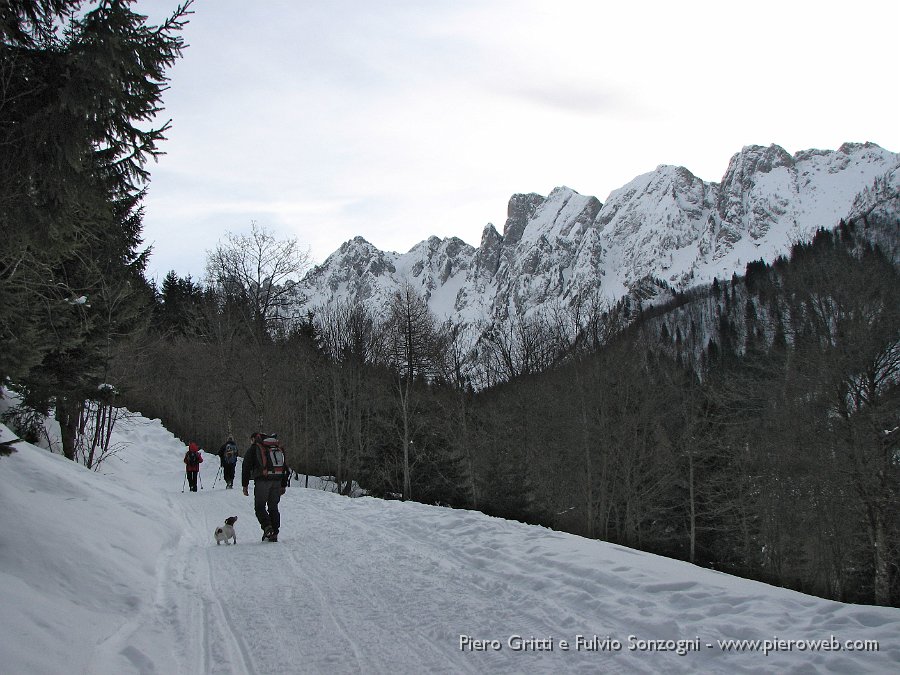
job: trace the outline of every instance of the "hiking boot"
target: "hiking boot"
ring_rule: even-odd
[[[268,538],[269,543],[270,542],[276,542],[278,541],[278,537],[277,532],[273,532]]]
[[[268,527],[264,530],[261,541],[265,541],[270,540],[272,536],[277,536],[277,534],[273,528]]]

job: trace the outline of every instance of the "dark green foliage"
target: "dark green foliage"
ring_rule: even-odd
[[[63,427],[63,449],[71,458],[74,428],[84,399],[94,396],[106,373],[112,343],[139,325],[144,303],[152,296],[143,277],[147,251],[140,252],[141,201],[148,174],[144,164],[159,154],[158,146],[167,127],[144,128],[160,110],[166,70],[179,55],[183,44],[178,36],[189,1],[161,27],[148,26],[125,0],[107,0],[76,14],[68,14],[83,3],[47,0],[29,1],[4,2],[0,15],[0,76],[4,82],[0,103],[0,227],[5,244],[0,252],[0,379],[11,378],[30,406],[41,411],[53,406]]]
[[[769,266],[761,259],[760,260],[749,262],[746,266],[745,270],[744,283],[747,289],[752,292],[754,291],[757,281],[761,278],[765,277]]]
[[[159,301],[155,306],[153,328],[164,336],[173,337],[201,336],[202,332],[204,297],[201,285],[193,281],[190,276],[179,278],[174,271],[170,271],[163,280],[159,295]]]
[[[75,10],[81,5],[83,0],[5,0],[0,6],[0,39],[6,44],[33,47],[46,42],[52,38],[54,19]]]

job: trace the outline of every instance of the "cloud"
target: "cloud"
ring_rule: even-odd
[[[430,235],[455,236],[477,245],[484,223],[503,224],[507,201],[513,192],[547,192],[561,184],[599,198],[661,163],[683,165],[706,180],[719,180],[731,155],[748,143],[776,143],[789,148],[836,147],[845,140],[872,140],[896,152],[900,147],[895,111],[899,106],[892,68],[897,4],[862,1],[828,11],[808,3],[761,3],[731,10],[720,3],[604,3],[574,0],[462,0],[438,4],[411,0],[248,3],[236,0],[198,3],[184,34],[190,46],[174,68],[164,116],[174,121],[159,164],[154,165],[144,221],[146,238],[157,242],[151,265],[202,272],[204,255],[226,231],[238,231],[256,220],[310,245],[319,263],[345,240],[360,234],[380,248],[403,251]],[[169,0],[138,0],[139,11],[148,5],[171,11]],[[876,103],[870,105],[849,100],[861,90]],[[856,21],[866,21],[866,31],[846,31]],[[191,251],[198,262],[184,263]]]
[[[526,102],[552,108],[571,114],[613,117],[618,116],[632,117],[649,115],[650,111],[637,104],[627,93],[616,87],[597,85],[592,86],[587,82],[549,81],[521,81],[506,83],[498,87],[498,93],[503,93]]]

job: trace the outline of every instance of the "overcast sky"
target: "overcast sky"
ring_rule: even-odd
[[[605,202],[609,192],[662,164],[682,165],[706,181],[720,181],[732,155],[746,145],[776,143],[792,153],[807,148],[836,149],[844,141],[871,141],[900,152],[897,34],[900,27],[900,3],[895,0],[710,2],[554,0],[198,0],[184,34],[189,46],[172,70],[164,115],[174,121],[145,200],[144,239],[154,248],[147,274],[160,281],[168,270],[202,279],[207,254],[227,232],[246,232],[253,220],[282,238],[297,237],[317,265],[349,238],[360,235],[381,249],[404,252],[428,236],[456,236],[477,247],[487,222],[502,230],[510,195],[523,192],[546,194],[561,184]],[[157,24],[177,0],[138,0],[134,7]]]

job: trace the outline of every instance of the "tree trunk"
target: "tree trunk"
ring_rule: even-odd
[[[98,405],[95,416],[94,429],[91,440],[91,445],[86,464],[87,468],[92,468],[94,464],[94,459],[97,447],[101,439],[104,427],[106,407],[102,403],[98,403]]]
[[[75,461],[76,459],[76,447],[77,433],[81,410],[83,405],[82,401],[73,401],[64,397],[59,397],[56,402],[55,417],[60,426],[62,448],[64,456],[69,459]]]
[[[405,501],[411,499],[411,485],[409,447],[411,443],[409,401],[410,391],[409,378],[405,378],[405,382],[402,380],[398,382],[398,389],[400,398],[402,422],[402,437],[401,441],[403,446],[403,484],[402,499]]]
[[[592,456],[587,414],[585,407],[584,396],[582,392],[581,401],[581,411],[582,441],[583,447],[585,491],[586,521],[586,536],[590,538],[595,538],[594,513],[594,497],[593,486],[594,478],[592,468]]]
[[[881,509],[874,509],[872,521],[872,532],[875,574],[874,585],[875,604],[886,606],[890,605],[890,565],[891,561],[889,555],[884,513]]]
[[[694,460],[693,451],[690,451],[688,456],[689,464],[689,479],[690,523],[690,553],[689,562],[695,563],[696,533],[696,512],[695,493],[694,470]]]
[[[343,448],[342,419],[341,403],[342,393],[339,387],[338,376],[340,375],[336,372],[332,372],[332,398],[331,402],[332,410],[332,430],[335,447],[334,469],[335,473],[335,481],[339,490],[343,479]]]
[[[464,446],[467,461],[469,477],[469,488],[471,495],[471,504],[473,509],[477,510],[478,508],[476,473],[473,450],[469,436],[468,425],[468,419],[469,415],[466,395],[463,391],[460,395],[461,431],[462,442]]]

